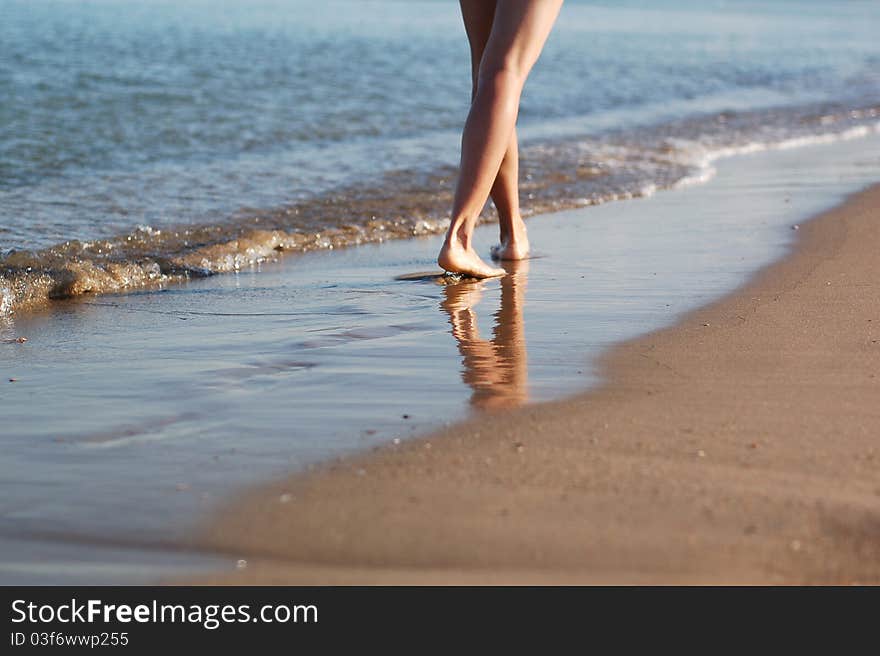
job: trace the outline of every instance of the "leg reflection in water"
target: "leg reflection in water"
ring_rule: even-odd
[[[523,404],[528,400],[527,380],[528,376],[526,347],[523,316],[529,259],[504,263],[509,274],[500,279],[501,289],[501,305],[495,316],[492,340],[480,339],[475,308],[480,300],[487,281],[480,280],[464,280],[446,285],[441,307],[447,314],[463,360],[463,379],[473,390],[471,404],[485,410],[509,408]]]

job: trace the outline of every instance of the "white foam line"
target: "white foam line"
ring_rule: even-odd
[[[880,121],[872,125],[863,125],[850,127],[840,132],[789,138],[774,142],[766,142],[754,141],[738,146],[733,146],[721,148],[704,153],[691,163],[698,169],[697,173],[686,176],[673,185],[674,189],[708,182],[716,175],[717,171],[713,164],[720,159],[772,150],[786,150],[809,146],[835,143],[862,138],[875,134],[880,134]]]

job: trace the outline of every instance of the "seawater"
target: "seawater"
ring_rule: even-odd
[[[7,313],[54,298],[127,289],[251,267],[287,251],[298,252],[435,233],[445,228],[470,83],[468,51],[457,4],[451,1],[331,0],[318,3],[295,0],[168,1],[98,0],[0,0],[0,311]],[[568,1],[525,91],[519,124],[523,145],[522,194],[527,214],[652,194],[656,190],[708,179],[714,158],[731,152],[862,136],[877,130],[880,108],[880,3],[856,1],[693,2],[668,0],[603,3]]]

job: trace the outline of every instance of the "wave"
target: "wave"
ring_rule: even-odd
[[[284,253],[301,253],[440,233],[446,229],[456,171],[449,166],[430,171],[405,170],[384,174],[378,184],[352,185],[277,208],[241,210],[218,222],[157,228],[146,226],[107,239],[67,241],[41,250],[10,250],[0,257],[0,316],[38,308],[54,300],[86,294],[105,294],[166,285],[194,278],[241,270],[277,259]],[[657,191],[704,182],[714,175],[713,163],[720,158],[774,148],[789,148],[861,137],[880,132],[880,105],[852,108],[831,105],[785,108],[714,114],[685,118],[659,125],[527,143],[521,148],[521,192],[526,216],[618,200],[649,196]],[[493,221],[491,202],[479,221]]]

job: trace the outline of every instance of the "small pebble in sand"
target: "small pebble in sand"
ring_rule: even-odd
[[[793,551],[798,552],[802,549],[802,545],[800,541],[795,539],[791,541],[789,545],[792,550]]]
[[[291,494],[287,493],[284,493],[279,496],[279,502],[284,504],[289,503],[292,499],[293,498]]]
[[[367,473],[365,469],[362,468],[357,470],[357,475],[362,477],[367,475],[365,474]]]
[[[248,564],[247,560],[243,559],[239,559],[236,563],[236,568],[239,569],[245,569],[248,565]]]
[[[525,449],[525,448],[524,444],[520,442],[517,442],[513,444],[515,449],[518,453],[522,453]]]
[[[703,450],[698,450],[697,452],[697,456],[701,458],[705,458],[706,456],[706,452]]]
[[[426,442],[424,446],[425,449],[431,449],[432,447],[431,443],[430,442]]]
[[[797,224],[796,224],[792,226],[792,230],[799,230],[800,226]]]
[[[701,324],[705,327],[710,327],[710,323],[706,322],[708,323],[706,323]]]
[[[757,442],[753,442],[748,446],[752,449],[757,449],[759,445],[758,444]]]

